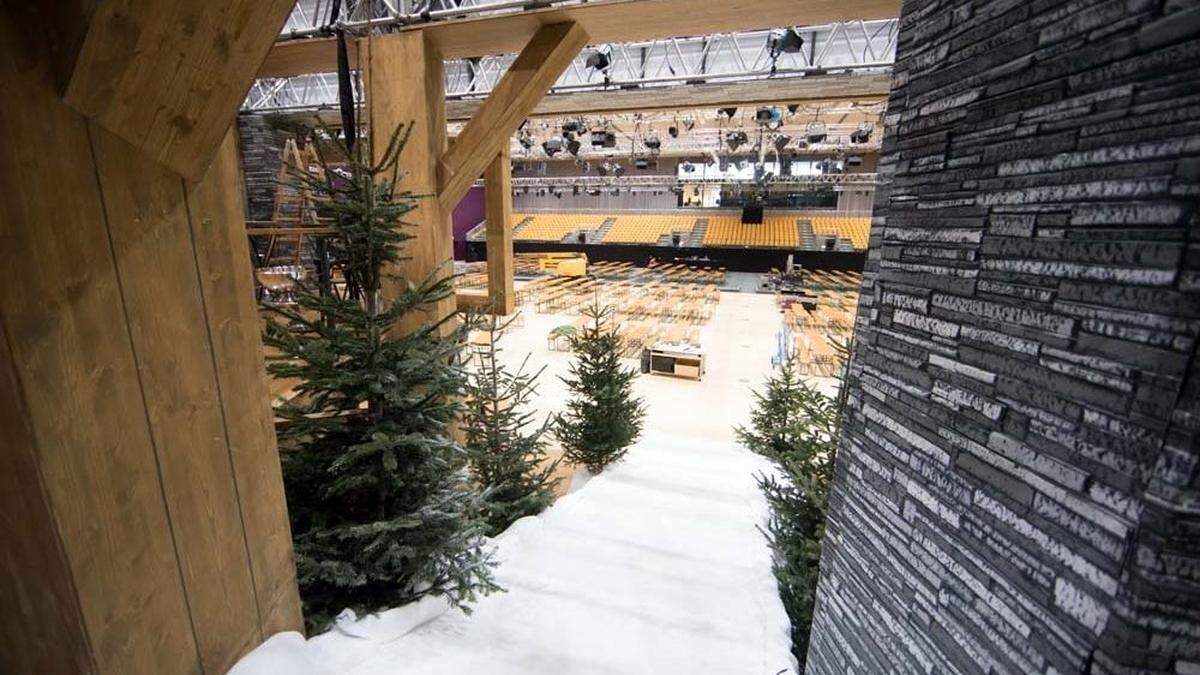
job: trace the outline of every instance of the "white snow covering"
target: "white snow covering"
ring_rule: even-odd
[[[233,667],[234,675],[292,674],[517,675],[605,674],[770,675],[794,672],[788,624],[770,569],[770,553],[756,526],[764,521],[765,507],[753,475],[770,469],[765,461],[727,442],[698,440],[652,430],[618,464],[580,484],[541,516],[523,519],[497,538],[498,580],[508,591],[481,599],[469,616],[432,599],[356,621],[342,622],[336,629],[307,641],[294,632],[274,636]]]

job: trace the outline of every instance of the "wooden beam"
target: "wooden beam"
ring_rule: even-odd
[[[199,665],[149,433],[107,233],[102,200],[90,154],[88,122],[61,102],[49,72],[49,48],[21,38],[37,26],[16,30],[7,14],[0,13],[0,80],[22,93],[0,111],[0,180],[9,192],[0,204],[0,313],[6,330],[16,390],[10,398],[19,401],[20,410],[0,413],[0,430],[7,439],[17,420],[28,425],[27,446],[14,451],[33,454],[41,500],[52,506],[52,530],[43,534],[60,549],[66,566],[21,570],[19,576],[34,587],[29,597],[50,597],[56,586],[69,588],[74,598],[59,611],[79,611],[62,619],[81,636],[62,645],[86,650],[80,654],[59,655],[59,663],[88,663],[80,672],[197,672]],[[0,632],[20,642],[54,632],[49,624],[23,622],[45,619],[47,613],[24,610],[0,619]],[[6,605],[22,608],[28,601],[9,592],[10,577],[0,589]],[[24,520],[35,502],[6,516]],[[22,663],[26,657],[5,655],[3,664]],[[35,544],[26,539],[19,550]]]
[[[130,144],[105,129],[93,128],[92,148],[103,194],[111,244],[148,423],[202,667],[205,671],[222,672],[241,656],[244,641],[265,639],[260,629],[236,483],[232,474],[223,413],[193,247],[183,181],[174,173],[151,161]]]
[[[400,166],[406,171],[401,187],[419,195],[438,195],[438,162],[447,148],[445,112],[443,58],[418,31],[373,37],[361,46],[365,64],[363,79],[367,88],[368,113],[375,156],[378,161],[394,129],[412,124],[407,143],[400,158]],[[406,214],[405,220],[413,225],[408,231],[416,236],[404,244],[404,260],[389,271],[383,292],[384,298],[394,298],[408,282],[421,283],[432,274],[448,275],[452,272],[453,244],[450,216],[453,208],[443,209],[440,200],[432,196],[419,199],[416,210]],[[397,328],[402,332],[414,330],[424,322],[443,318],[455,312],[455,298],[450,296],[431,308],[428,316],[408,316]]]
[[[249,265],[250,255],[245,223],[244,193],[235,129],[230,129],[206,175],[188,191],[191,231],[194,242],[196,268],[204,304],[205,322],[210,341],[228,445],[229,460],[240,499],[241,514],[262,633],[266,638],[278,632],[302,629],[303,621],[298,593],[290,529],[261,338],[259,313],[254,301],[254,283]]]
[[[335,71],[337,62],[336,49],[336,41],[333,37],[289,40],[275,43],[271,48],[256,77],[261,78],[282,78],[303,74]],[[358,63],[359,41],[355,39],[347,39],[347,48],[350,64]]]
[[[511,314],[515,308],[512,209],[511,148],[506,144],[488,166],[485,175],[485,194],[486,244],[489,304],[492,313],[505,316]]]
[[[532,111],[529,117],[550,117],[583,114],[607,114],[636,111],[684,110],[730,106],[779,105],[791,103],[818,104],[852,101],[874,103],[885,100],[890,90],[890,75],[873,73],[859,75],[839,74],[760,80],[746,82],[681,85],[631,90],[597,91],[548,95],[542,98]],[[483,102],[478,100],[447,101],[447,118],[453,122],[474,117]]]
[[[5,515],[0,525],[6,555],[0,556],[0,604],[13,610],[0,617],[0,672],[220,673],[271,631],[302,628],[297,610],[289,621],[268,623],[257,600],[266,584],[253,565],[255,543],[248,534],[253,510],[273,509],[278,519],[286,516],[282,498],[254,475],[244,488],[236,483],[245,446],[234,447],[232,425],[255,419],[262,398],[222,381],[218,362],[230,356],[213,348],[217,325],[258,338],[257,319],[235,326],[212,308],[229,301],[253,309],[250,291],[217,297],[210,270],[198,268],[193,225],[213,212],[181,178],[64,103],[53,71],[52,46],[40,37],[54,26],[41,23],[16,24],[13,13],[0,13],[0,80],[22,93],[0,108],[0,182],[10,190],[0,204],[0,432],[5,444],[0,496]],[[227,155],[219,189],[241,218],[240,198]],[[212,260],[213,268],[246,269],[245,250]],[[244,222],[237,221],[235,235],[244,241]],[[13,480],[23,481],[18,491],[8,492]],[[299,606],[294,582],[287,591]]]
[[[560,23],[542,26],[533,36],[481,106],[478,112],[464,128],[449,151],[441,158],[441,169],[439,197],[443,209],[452,210],[473,183],[502,148],[508,144],[511,136],[574,58],[587,40],[587,35],[577,23]]]
[[[492,302],[487,292],[475,289],[466,289],[464,290],[457,290],[455,294],[456,306],[459,311],[476,310],[487,312],[492,310]]]
[[[189,0],[130,0],[97,3],[66,88],[64,101],[166,167],[190,180],[198,180],[212,159],[295,1],[291,0],[216,0],[200,3]]]
[[[585,4],[409,26],[401,30],[425,32],[433,45],[448,59],[518,52],[543,25],[576,21],[588,35],[593,44],[637,41],[762,29],[793,25],[816,25],[838,21],[885,19],[899,16],[901,0],[715,0],[601,0]],[[293,45],[289,41],[276,44],[263,66],[260,76],[280,77],[335,70],[336,60],[331,38],[300,41],[313,44]]]

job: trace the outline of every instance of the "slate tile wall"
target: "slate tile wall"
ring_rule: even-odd
[[[287,137],[286,133],[272,126],[263,114],[243,113],[238,116],[237,121],[246,195],[247,219],[254,221],[270,221],[272,218],[283,147]]]
[[[832,498],[809,661],[809,672],[1200,673],[1200,384],[1195,355],[1200,323],[1200,215],[1200,3],[1190,0],[905,0],[885,132],[869,254],[857,320],[857,343],[850,370],[851,399]]]

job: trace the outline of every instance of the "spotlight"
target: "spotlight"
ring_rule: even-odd
[[[677,126],[670,126],[668,129],[668,134],[673,138],[678,138],[679,130]]]
[[[572,155],[577,157],[581,148],[581,143],[577,140],[571,139],[567,141],[566,147],[567,151]]]
[[[774,119],[779,119],[781,116],[777,109],[768,107],[757,108],[755,116],[756,121],[763,125],[769,123]]]
[[[771,53],[775,55],[782,53],[797,53],[802,50],[804,43],[803,37],[796,32],[794,28],[790,28],[785,31],[780,32],[776,31],[772,32],[769,41]]]
[[[644,158],[637,158],[634,163],[635,167],[640,170],[644,170],[649,168],[649,162]]]
[[[782,152],[786,147],[791,140],[792,140],[790,136],[784,135],[779,135],[774,140],[774,146],[777,152]]]
[[[565,133],[572,133],[572,134],[580,132],[580,123],[577,121],[569,121],[562,124],[562,131]]]
[[[610,170],[614,176],[619,177],[624,174],[625,170],[621,165],[615,163],[610,166]]]
[[[644,139],[644,144],[646,148],[652,151],[656,151],[660,149],[661,145],[660,139],[656,136],[651,136]]]
[[[580,194],[580,189],[579,185],[573,185],[572,188],[572,195],[576,196]]]
[[[689,162],[684,162],[680,165],[683,173],[693,173],[695,170],[695,166]]]
[[[597,166],[597,171],[598,175],[603,176],[607,176],[608,172],[608,167],[607,163],[602,163]]]
[[[532,148],[534,144],[534,140],[530,134],[526,130],[518,136],[518,140],[520,144],[524,149],[528,150]]]
[[[796,114],[800,107],[800,104],[789,104],[787,107],[788,112],[793,115]]]
[[[552,157],[563,149],[563,143],[561,139],[557,138],[551,138],[542,143],[542,149],[547,155]]]
[[[682,125],[685,131],[692,131],[695,125],[695,120],[691,118],[687,118],[683,120]]]
[[[846,165],[851,166],[862,166],[864,159],[860,156],[852,155],[846,157]]]
[[[584,64],[589,68],[599,71],[602,71],[608,68],[610,64],[610,59],[608,55],[600,51],[596,51],[589,55]]]
[[[726,143],[731,151],[737,151],[737,149],[748,142],[748,138],[744,131],[735,131],[727,134],[726,137]]]
[[[853,143],[861,144],[869,141],[873,130],[869,127],[864,125],[865,126],[861,126],[850,134],[850,141]]]
[[[806,141],[811,144],[816,144],[824,142],[827,137],[827,130],[824,124],[820,123],[810,123],[806,129]]]
[[[612,148],[616,146],[616,136],[610,131],[591,131],[591,142],[593,147],[597,147]]]
[[[718,111],[719,115],[724,115],[726,118],[731,119],[736,115],[737,109],[736,107],[719,108]]]

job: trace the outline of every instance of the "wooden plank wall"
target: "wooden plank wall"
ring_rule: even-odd
[[[273,631],[302,627],[281,482],[269,415],[240,205],[233,141],[227,137],[215,167],[193,188],[121,139],[87,120],[58,98],[46,42],[7,15],[0,15],[0,79],[20,93],[0,110],[0,273],[0,432],[10,449],[5,456],[0,527],[7,549],[0,586],[1,672],[220,673]]]

